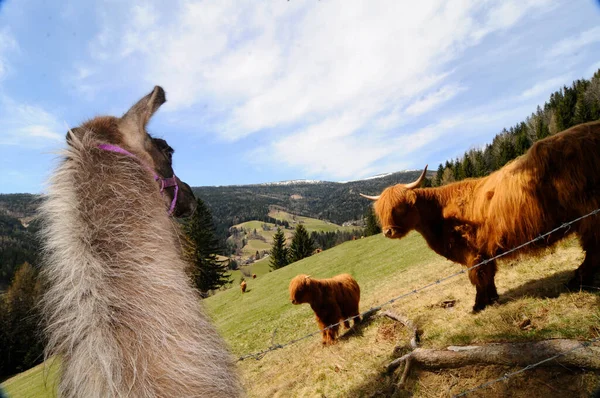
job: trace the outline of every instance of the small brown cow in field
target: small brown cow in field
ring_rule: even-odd
[[[425,176],[427,166],[417,181],[407,185],[401,184],[386,188],[379,196],[362,196],[375,201],[374,208],[386,237],[400,239],[413,229],[424,236],[431,249],[449,259],[469,267],[523,244],[570,221],[587,214],[600,207],[600,121],[576,126],[535,143],[528,152],[487,177],[466,180],[435,188],[417,188]],[[592,215],[531,245],[525,247],[515,253],[532,252],[555,243],[569,234],[575,233],[579,236],[581,245],[587,256],[569,283],[570,288],[579,289],[593,284],[594,276],[600,268],[600,215]],[[469,279],[476,287],[475,313],[498,299],[494,278],[496,271],[496,261],[490,261],[469,271]]]
[[[257,275],[256,274],[252,274],[252,278],[255,279],[256,279]]]
[[[344,319],[354,316],[358,316],[354,320],[355,325],[360,321],[359,312],[360,288],[357,282],[348,274],[341,274],[329,279],[318,280],[302,274],[295,277],[290,281],[289,289],[291,302],[295,305],[308,302],[315,313],[318,325],[322,332],[322,344],[333,344],[338,333],[339,325],[333,326],[326,330],[322,330],[343,320],[346,328],[350,328],[350,322]]]
[[[240,284],[241,292],[244,293],[245,293],[247,286],[247,285],[246,281],[242,281]]]

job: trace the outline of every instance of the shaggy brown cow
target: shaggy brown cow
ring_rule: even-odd
[[[257,275],[256,274],[252,274],[252,278],[255,279],[256,279]]]
[[[339,325],[332,326],[330,329],[324,330],[328,326],[333,325],[343,320],[346,328],[350,328],[350,322],[344,319],[354,316],[358,316],[359,312],[360,288],[357,282],[348,274],[341,274],[329,279],[314,279],[307,275],[302,275],[297,276],[291,280],[289,287],[291,303],[295,305],[305,303],[309,303],[315,314],[320,329],[322,329],[322,340],[323,344],[333,344],[339,329]],[[360,320],[360,316],[354,319],[355,326]]]
[[[600,121],[579,125],[535,143],[528,152],[487,177],[461,181],[441,187],[417,189],[425,175],[427,166],[417,181],[407,185],[399,184],[385,189],[380,196],[363,196],[375,201],[374,208],[382,226],[383,234],[389,238],[401,238],[414,229],[423,235],[431,249],[451,260],[469,267],[531,240],[569,221],[586,214],[600,207]],[[586,256],[568,286],[575,289],[591,284],[600,266],[600,216],[594,215],[573,224],[569,229],[557,231],[545,239],[522,249],[530,252],[551,245],[572,232],[578,235]],[[476,287],[475,313],[498,299],[494,278],[496,271],[496,261],[491,261],[469,271],[469,278]]]
[[[245,293],[247,287],[247,283],[244,281],[243,280],[240,284],[241,292],[244,293]]]

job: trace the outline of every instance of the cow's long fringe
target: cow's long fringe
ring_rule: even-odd
[[[47,286],[43,304],[49,341],[45,357],[61,357],[62,373],[58,394],[63,397],[230,397],[243,395],[232,361],[223,342],[200,308],[199,297],[186,275],[174,223],[166,214],[165,205],[151,176],[137,160],[120,155],[98,150],[90,133],[80,140],[71,135],[71,147],[64,152],[65,159],[52,178],[41,212],[44,221],[45,261],[43,276]]]

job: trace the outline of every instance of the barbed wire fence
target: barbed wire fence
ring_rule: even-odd
[[[440,285],[444,282],[464,274],[474,269],[520,250],[525,247],[540,241],[554,233],[567,228],[583,219],[596,215],[600,213],[600,209],[597,209],[563,224],[531,240],[502,253],[480,262],[472,266],[429,283],[397,296],[383,303],[372,307],[365,311],[319,330],[310,333],[282,344],[274,344],[271,340],[271,345],[266,349],[256,352],[240,356],[237,361],[242,361],[251,358],[257,360],[262,359],[266,354],[289,346],[319,334],[329,329],[333,328],[360,317],[364,317],[370,315],[395,302],[406,298],[433,287]],[[538,362],[527,366],[517,371],[508,373],[497,379],[482,384],[472,389],[462,392],[454,397],[463,397],[470,393],[487,387],[501,381],[504,381],[512,377],[570,353],[576,350],[585,348],[596,342],[600,341],[600,337],[582,342],[581,345]]]

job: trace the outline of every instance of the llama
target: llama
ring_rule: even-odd
[[[68,148],[63,153],[64,159],[51,179],[46,199],[41,207],[44,229],[45,263],[43,273],[47,286],[43,302],[48,338],[46,357],[59,356],[62,362],[62,373],[58,389],[61,397],[232,397],[244,395],[231,355],[200,307],[200,299],[185,273],[186,264],[182,258],[177,225],[168,215],[185,216],[194,212],[195,199],[190,187],[175,176],[171,164],[173,149],[163,140],[151,137],[144,129],[150,118],[166,100],[164,90],[158,86],[120,118],[107,116],[97,117],[70,131],[67,135]]]

